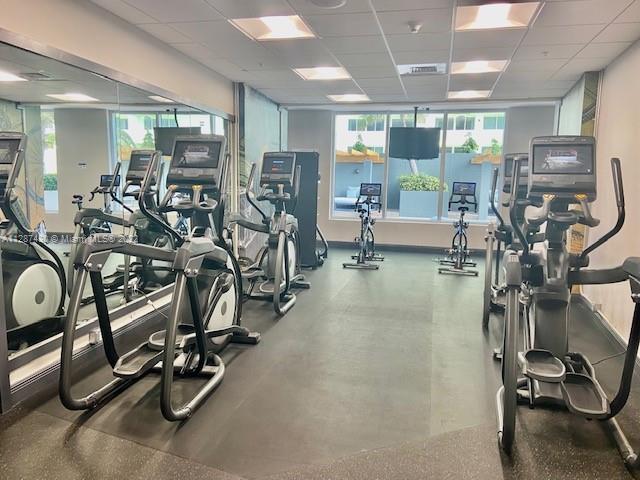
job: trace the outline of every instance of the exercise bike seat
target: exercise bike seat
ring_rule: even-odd
[[[640,257],[629,257],[624,261],[622,269],[630,276],[633,277],[640,282]]]
[[[461,206],[459,208],[458,206],[458,211],[462,212],[466,212],[469,211],[469,207]]]

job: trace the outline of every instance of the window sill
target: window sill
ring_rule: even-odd
[[[452,225],[457,219],[454,218],[450,219],[441,219],[437,220],[429,219],[394,218],[387,218],[375,218],[376,223],[414,224],[443,225]],[[495,220],[488,219],[490,220],[467,220],[470,226],[486,227],[491,223],[495,223]],[[359,222],[359,217],[357,216],[349,217],[337,216],[331,216],[328,221]]]

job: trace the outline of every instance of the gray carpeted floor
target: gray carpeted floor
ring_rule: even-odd
[[[500,337],[501,320],[493,319],[489,333],[481,330],[482,277],[439,276],[433,255],[387,252],[379,271],[342,270],[341,265],[351,251],[334,249],[326,266],[308,274],[313,289],[301,292],[296,307],[281,320],[274,315],[270,304],[251,302],[245,305],[244,325],[261,332],[264,339],[257,347],[231,347],[223,354],[229,368],[223,384],[190,420],[182,424],[166,423],[160,414],[158,377],[148,376],[92,414],[65,411],[56,397],[32,408],[21,409],[0,420],[0,478],[178,478],[182,476],[225,479],[492,479],[496,478],[541,479],[631,479],[602,425],[555,411],[519,409],[517,442],[512,459],[503,456],[498,449],[495,431],[495,395],[499,377],[498,366],[490,356]],[[572,346],[597,360],[617,352],[618,348],[592,319],[591,315],[578,304],[572,323]],[[640,446],[639,393],[635,387],[629,407],[620,420],[634,444]],[[597,366],[606,389],[615,388],[622,359],[616,357]],[[106,381],[111,374],[106,367],[78,384],[79,391]],[[194,387],[194,381],[180,381],[177,394],[187,395]]]

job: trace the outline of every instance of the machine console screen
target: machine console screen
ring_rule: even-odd
[[[294,156],[284,156],[280,157],[272,156],[265,156],[263,160],[263,174],[283,175],[287,175],[293,172]]]
[[[454,182],[452,192],[453,195],[468,196],[475,196],[476,188],[476,183],[470,182]]]
[[[147,169],[152,159],[152,155],[147,153],[132,152],[130,160],[129,170],[139,172],[146,172]]]
[[[549,174],[553,175],[557,174],[578,175],[592,174],[594,171],[594,154],[592,145],[560,144],[552,145],[534,145],[533,152],[533,172],[538,175],[543,174]]]
[[[171,168],[215,169],[218,168],[222,146],[221,142],[213,140],[209,141],[176,140],[174,150],[173,158],[171,164]]]
[[[381,196],[382,188],[382,184],[378,183],[362,183],[360,189],[360,196],[377,197]]]

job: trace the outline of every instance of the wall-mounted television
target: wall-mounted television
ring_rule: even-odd
[[[440,154],[440,128],[397,127],[390,127],[389,152],[389,156],[393,158],[410,159],[431,159],[438,158]]]
[[[161,151],[164,156],[171,156],[172,154],[175,137],[189,135],[201,135],[201,127],[154,127],[155,149]]]

